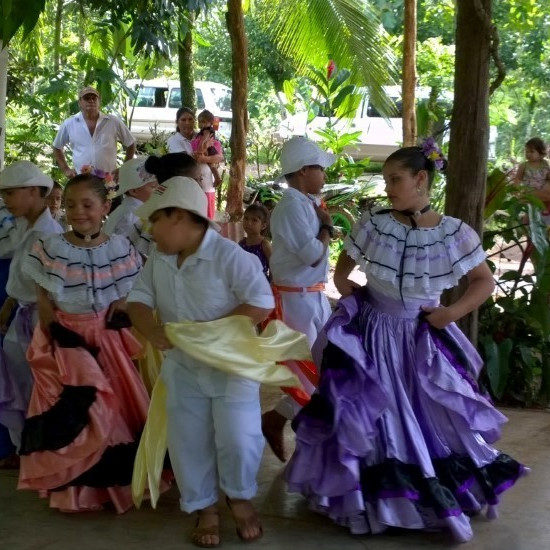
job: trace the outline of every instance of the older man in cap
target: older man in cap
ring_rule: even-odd
[[[127,127],[118,117],[100,112],[100,94],[95,88],[88,86],[79,91],[79,106],[81,111],[67,119],[62,123],[53,144],[55,158],[59,166],[66,176],[70,178],[90,167],[97,172],[113,173],[117,167],[117,142],[121,142],[125,150],[125,161],[133,158],[135,151],[135,141]],[[64,148],[67,144],[72,148],[74,169],[69,166],[65,157]]]

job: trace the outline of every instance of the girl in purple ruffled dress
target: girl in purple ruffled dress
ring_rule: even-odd
[[[495,409],[476,381],[483,363],[478,353],[454,322],[480,306],[493,292],[494,282],[477,233],[461,220],[438,214],[429,208],[429,190],[436,168],[444,168],[445,161],[433,144],[427,147],[406,147],[389,156],[382,168],[391,209],[374,208],[366,212],[346,239],[333,279],[343,298],[317,340],[313,352],[321,373],[318,390],[294,420],[297,444],[286,473],[290,490],[306,495],[312,508],[325,514],[355,534],[380,533],[389,527],[430,530],[448,528],[458,541],[467,541],[473,536],[469,517],[487,507],[487,517],[495,518],[499,495],[528,470],[490,445],[500,438],[500,429],[506,418]],[[438,301],[443,290],[456,286],[464,275],[469,282],[464,296],[446,308]],[[367,274],[367,285],[362,289],[347,278],[356,265]]]

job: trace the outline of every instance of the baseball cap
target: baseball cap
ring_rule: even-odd
[[[130,190],[139,188],[151,182],[157,182],[156,176],[146,171],[145,166],[146,157],[136,157],[127,161],[120,167],[118,177],[118,188],[115,196],[119,196]]]
[[[336,161],[336,156],[323,150],[314,142],[302,136],[296,136],[285,142],[282,148],[280,158],[281,170],[281,174],[276,181],[280,182],[285,180],[285,174],[290,174],[295,172],[306,166],[318,165],[324,168],[331,166]]]
[[[186,210],[194,213],[207,220],[211,227],[219,231],[220,229],[219,225],[207,217],[207,199],[205,193],[196,181],[188,177],[176,176],[165,181],[156,189],[148,200],[136,210],[136,215],[147,221],[155,211],[170,207],[174,207]]]
[[[100,95],[99,93],[94,87],[88,86],[83,88],[79,91],[78,98],[80,99],[85,95],[89,94],[93,94],[97,96],[99,99]]]
[[[21,160],[13,163],[6,167],[0,174],[0,189],[5,189],[31,187],[37,186],[47,188],[49,194],[53,186],[53,180],[42,172],[38,166],[31,162],[26,160]]]

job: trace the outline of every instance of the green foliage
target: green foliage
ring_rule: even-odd
[[[489,264],[495,273],[497,284],[497,293],[480,309],[480,347],[486,362],[486,374],[491,392],[498,400],[529,405],[537,404],[546,405],[550,400],[550,364],[548,357],[550,350],[550,309],[548,303],[550,292],[550,251],[547,229],[541,218],[540,209],[542,204],[525,190],[512,184],[510,174],[495,169],[489,176],[485,215],[489,229],[484,236],[484,249],[490,251]],[[499,271],[501,253],[520,251],[518,267],[505,271]]]

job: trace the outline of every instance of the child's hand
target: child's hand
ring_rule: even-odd
[[[342,298],[348,297],[354,293],[357,289],[361,288],[361,285],[347,278],[341,280],[337,280],[335,276],[334,282],[337,289],[340,293]]]
[[[315,204],[314,203],[314,208],[317,216],[322,224],[329,225],[333,225],[332,219],[328,211],[319,206]]]
[[[434,327],[438,329],[442,329],[451,323],[455,321],[454,317],[450,308],[442,306],[436,307],[430,307],[422,306],[422,310],[428,314],[424,318]]]
[[[122,311],[126,312],[127,307],[126,306],[126,300],[125,298],[121,298],[112,302],[109,307],[106,318],[107,323],[108,322],[112,319],[113,315],[116,311]]]
[[[147,336],[148,340],[150,341],[153,346],[160,350],[165,350],[173,348],[172,343],[168,339],[165,333],[163,326],[158,326],[153,329]]]

